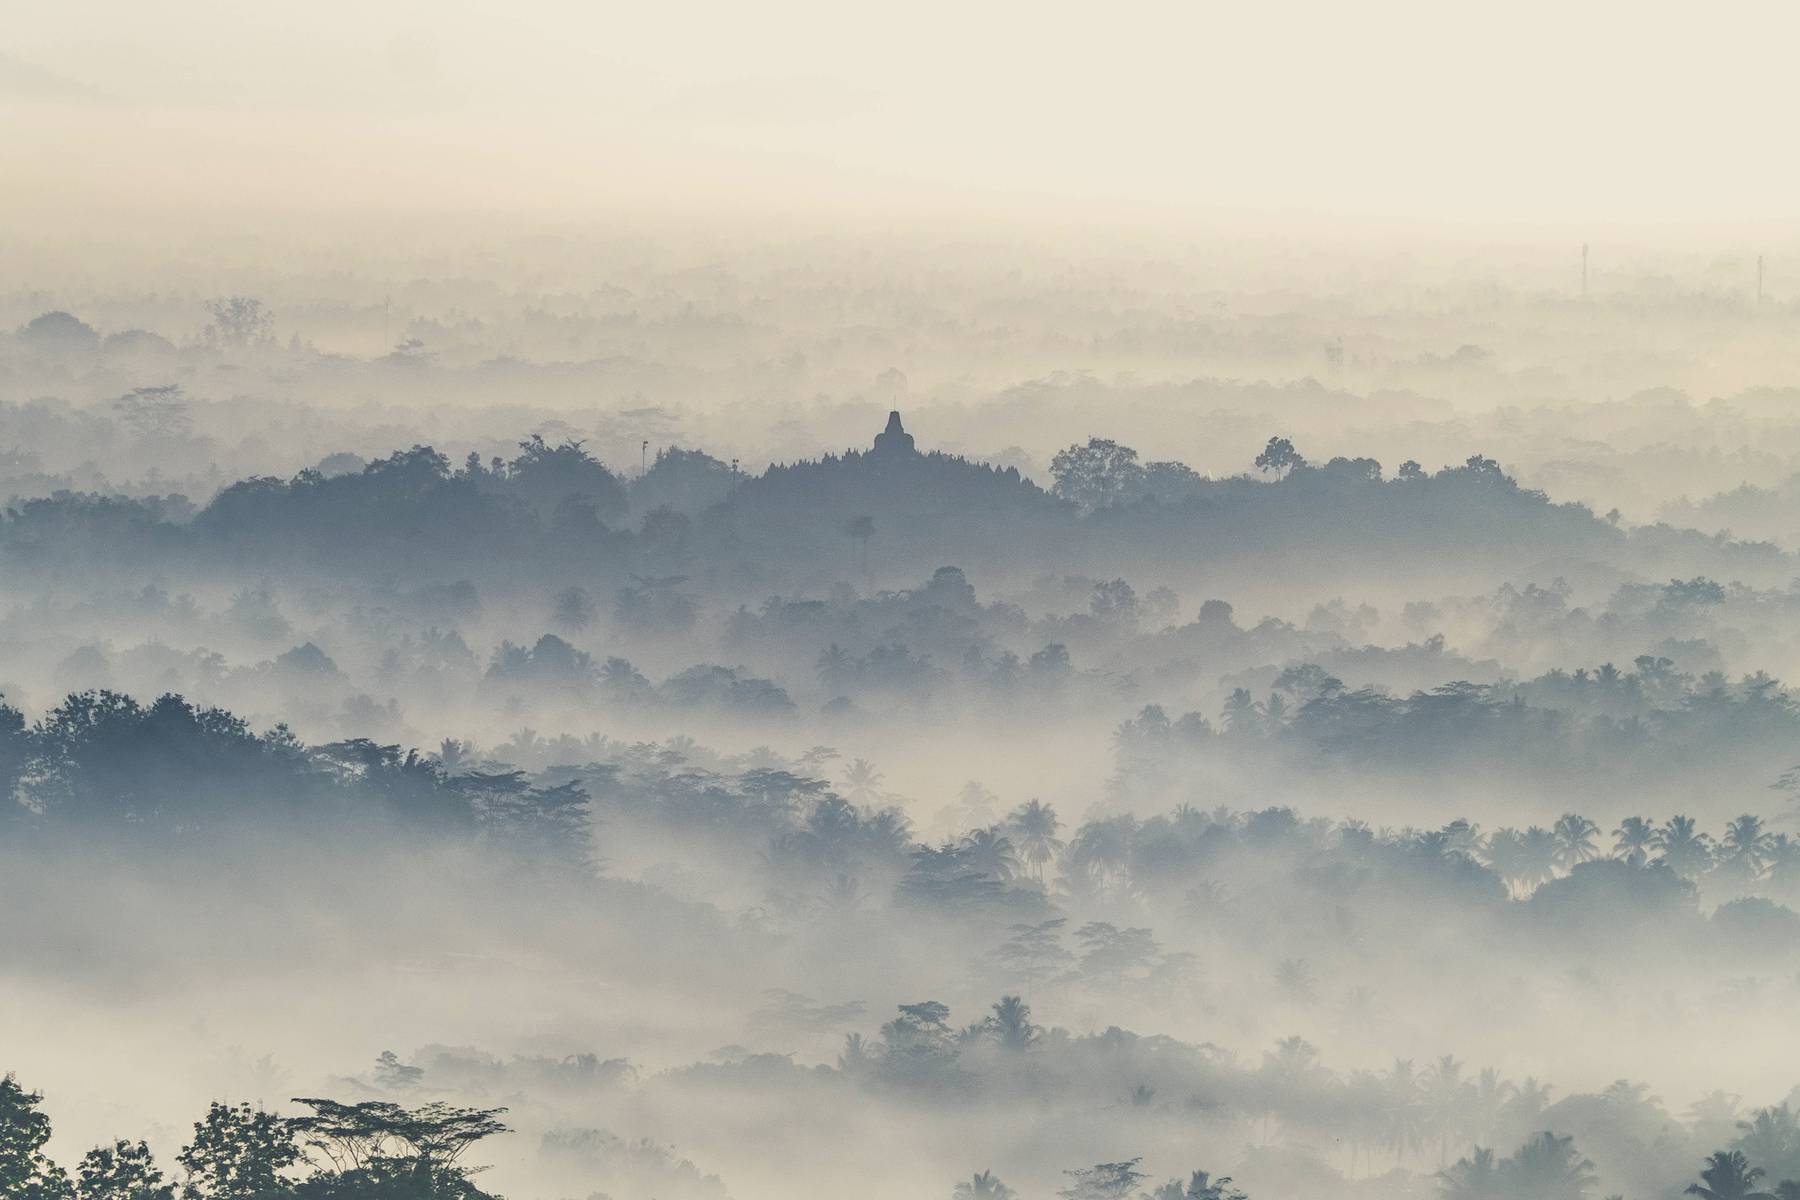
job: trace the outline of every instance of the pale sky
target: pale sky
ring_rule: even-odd
[[[1487,222],[1780,222],[1800,204],[1800,173],[1788,134],[1800,10],[1790,5],[1341,3],[1173,4],[918,3],[875,7],[834,2],[592,4],[497,0],[366,2],[68,0],[12,7],[0,43],[0,200],[22,209],[134,200],[332,208],[431,206],[572,211],[617,204],[695,210],[1164,214],[1234,212]]]

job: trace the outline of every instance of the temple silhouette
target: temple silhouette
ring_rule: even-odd
[[[916,452],[914,438],[904,430],[899,412],[893,409],[890,413],[885,429],[875,437],[871,453],[875,455],[892,456],[906,455]]]

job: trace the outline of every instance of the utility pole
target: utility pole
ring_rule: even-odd
[[[1588,297],[1588,268],[1589,246],[1585,241],[1582,246],[1581,296],[1584,303]]]
[[[648,440],[643,440],[641,444],[640,465],[640,478],[644,477],[647,473],[647,454]]]

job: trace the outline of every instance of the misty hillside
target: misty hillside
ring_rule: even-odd
[[[579,5],[553,0],[151,6],[100,0],[9,10],[0,71],[0,1200],[1800,1200],[1800,257],[1786,113],[1798,14],[1786,7],[1255,5]]]

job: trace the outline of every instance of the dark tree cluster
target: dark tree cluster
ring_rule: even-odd
[[[410,1109],[385,1101],[346,1102],[300,1097],[293,1102],[311,1111],[287,1118],[251,1105],[215,1102],[193,1128],[192,1138],[175,1158],[177,1172],[166,1176],[144,1142],[121,1141],[92,1149],[70,1174],[41,1152],[52,1130],[39,1094],[27,1091],[10,1074],[0,1077],[0,1194],[11,1200],[299,1200],[499,1200],[472,1181],[482,1168],[462,1161],[476,1142],[508,1130],[499,1119],[506,1109],[472,1109],[434,1102]]]
[[[256,735],[243,720],[220,709],[199,707],[176,695],[166,695],[147,705],[122,694],[100,691],[72,695],[44,718],[28,726],[18,710],[0,704],[0,832],[10,836],[117,837],[203,844],[210,838],[252,831],[302,831],[347,838],[378,828],[446,838],[485,838],[496,850],[526,853],[541,861],[585,863],[589,852],[588,796],[569,780],[539,787],[517,772],[452,774],[442,762],[361,737],[308,747],[283,727]]]

